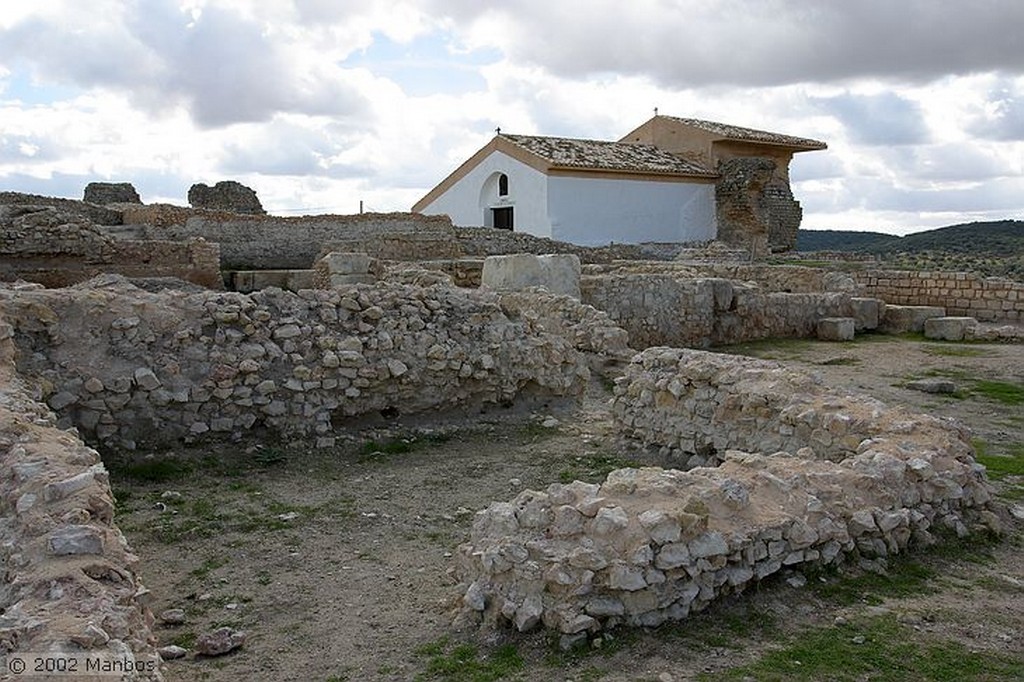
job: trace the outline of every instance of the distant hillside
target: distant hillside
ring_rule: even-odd
[[[799,230],[797,236],[796,251],[839,251],[843,252],[852,251],[860,251],[872,245],[899,239],[893,235],[874,232],[846,231],[831,230]]]
[[[902,237],[872,232],[848,232],[831,230],[819,231],[802,231],[798,232],[797,251],[847,251],[878,254],[883,256],[898,253],[943,252],[978,256],[985,255],[1002,257],[1024,256],[1024,221],[1007,220],[1003,221],[981,222],[957,225],[916,233]]]
[[[917,270],[953,270],[974,272],[983,276],[995,276],[1024,281],[1024,221],[1006,220],[955,225],[900,237],[872,232],[816,231],[798,232],[797,251],[826,251],[871,254],[876,256],[880,267]]]

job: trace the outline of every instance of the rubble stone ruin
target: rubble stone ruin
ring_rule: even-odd
[[[202,183],[195,184],[189,189],[187,197],[191,207],[245,214],[266,215],[255,191],[235,181],[221,181],[211,187]]]
[[[101,205],[114,204],[141,204],[142,202],[138,193],[133,185],[127,182],[120,183],[92,182],[85,187],[83,200],[87,202]]]
[[[0,530],[8,584],[0,593],[0,651],[88,651],[158,663],[141,571],[117,525],[108,475],[97,450],[135,452],[182,444],[255,443],[277,436],[332,448],[337,433],[371,414],[433,414],[516,402],[581,400],[595,367],[614,374],[611,415],[621,436],[671,453],[681,468],[620,469],[599,484],[554,484],[495,502],[477,514],[469,538],[454,553],[460,623],[509,624],[522,632],[544,625],[570,642],[618,625],[651,626],[703,609],[721,595],[741,592],[788,566],[835,564],[856,557],[871,562],[933,541],[936,527],[962,534],[1000,527],[984,468],[976,464],[968,432],[952,423],[823,386],[819,380],[778,364],[697,350],[714,345],[774,337],[847,339],[854,334],[920,332],[936,338],[1020,340],[1024,284],[951,273],[836,272],[721,260],[734,252],[711,246],[707,254],[621,245],[591,249],[487,228],[457,229],[443,218],[403,214],[290,218],[228,215],[173,207],[85,203],[0,192],[0,508]],[[235,182],[189,190],[192,205],[262,213],[254,193]],[[772,169],[754,164],[743,193],[750,212],[775,211],[764,198]],[[97,203],[129,194],[102,184],[86,192]],[[162,679],[158,668],[134,679]],[[956,289],[956,298],[936,294],[945,287]],[[243,281],[247,290],[224,291]]]

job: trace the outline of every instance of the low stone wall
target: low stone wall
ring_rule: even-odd
[[[14,371],[14,330],[0,318],[0,509],[0,552],[6,572],[0,595],[0,655],[10,663],[20,655],[46,653],[74,658],[84,675],[86,660],[129,672],[117,680],[161,680],[160,664],[151,630],[152,616],[145,604],[145,590],[136,571],[138,562],[113,520],[114,503],[106,472],[96,451],[84,445],[74,432],[57,429],[55,416],[46,406],[34,401]],[[32,678],[33,667],[30,662],[25,675]]]
[[[253,294],[178,291],[146,292],[110,275],[70,289],[0,288],[0,311],[14,328],[19,371],[37,383],[41,396],[61,417],[61,425],[76,425],[88,440],[119,449],[273,433],[291,437],[316,437],[319,445],[333,445],[332,431],[348,419],[385,411],[405,414],[444,409],[468,410],[529,397],[576,397],[583,391],[588,371],[585,360],[564,335],[543,330],[525,315],[512,320],[501,308],[499,295],[444,287],[422,288],[385,283],[295,294],[271,288]]]
[[[310,216],[292,217],[254,216],[156,206],[125,209],[125,223],[133,224],[136,237],[140,239],[182,241],[199,238],[218,243],[221,250],[221,267],[226,270],[309,269],[317,258],[330,251],[363,252],[381,258],[404,260],[462,255],[453,251],[456,245],[450,222],[447,217],[425,216],[409,213]],[[442,249],[440,253],[434,253],[427,247],[430,243]]]
[[[624,275],[587,267],[581,281],[582,301],[609,313],[614,321],[628,331],[631,343],[636,348],[662,345],[704,348],[766,338],[811,337],[815,335],[818,320],[824,317],[842,317],[851,315],[850,295],[844,293],[772,293],[758,287],[719,278],[694,277],[684,270],[666,270],[664,274],[644,274],[639,268],[634,272],[619,270]]]
[[[219,252],[216,244],[200,240],[192,240],[183,243],[162,241],[143,242],[113,239],[86,218],[66,213],[54,207],[16,206],[0,206],[0,280],[12,281],[18,279],[36,282],[52,287],[61,287],[84,281],[102,273],[115,273],[130,277],[173,277],[211,288],[222,288],[219,266]]]
[[[460,249],[465,256],[482,258],[488,256],[522,254],[544,255],[549,254],[574,254],[584,263],[610,263],[617,260],[667,260],[675,257],[684,246],[680,244],[651,243],[647,244],[616,244],[600,247],[586,247],[523,233],[487,227],[454,227],[454,233],[459,241]]]
[[[988,508],[991,497],[981,468],[974,463],[967,433],[949,422],[888,407],[871,398],[828,392],[811,379],[773,363],[671,348],[652,348],[636,356],[616,386],[613,411],[622,428],[653,443],[693,450],[711,446],[721,466],[683,471],[652,468],[614,470],[603,484],[550,485],[545,491],[525,491],[509,502],[499,502],[476,514],[469,542],[458,547],[456,572],[463,597],[460,617],[478,622],[510,622],[522,632],[541,624],[562,633],[565,644],[619,624],[654,626],[698,612],[721,595],[741,592],[787,567],[826,565],[853,558],[871,565],[916,543],[930,544],[936,526],[964,535],[979,524],[998,530],[998,517]]]
[[[76,216],[98,225],[120,225],[122,221],[122,215],[120,210],[87,202],[69,199],[13,192],[0,192],[0,207],[11,206],[29,206],[37,208],[48,207],[56,209],[62,214]]]
[[[1000,278],[984,278],[971,273],[930,271],[923,272],[871,270],[853,273],[858,285],[865,294],[885,300],[888,304],[939,306],[944,307],[948,315],[973,317],[984,322],[1004,321],[1014,323],[1024,322],[1024,284]]]

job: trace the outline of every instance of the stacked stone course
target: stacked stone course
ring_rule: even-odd
[[[26,205],[0,205],[0,280],[25,279],[53,287],[65,286],[87,280],[101,273],[114,272],[130,277],[174,277],[211,288],[221,288],[218,244],[197,240],[183,242],[118,240],[111,237],[86,217],[54,207]]]
[[[572,398],[581,394],[589,370],[567,333],[546,331],[532,316],[502,309],[499,295],[440,287],[424,288],[386,283],[296,294],[270,289],[248,295],[235,293],[145,292],[112,275],[74,288],[59,290],[26,287],[0,289],[0,309],[14,326],[21,372],[38,380],[41,395],[66,423],[78,426],[89,439],[115,447],[151,446],[213,438],[241,438],[256,428],[290,437],[316,437],[321,445],[332,445],[332,421],[391,409],[405,414],[448,408],[466,410],[529,395]]]
[[[119,678],[129,680],[162,680],[151,628],[152,616],[145,604],[147,592],[136,572],[138,562],[113,520],[114,501],[106,472],[97,452],[84,444],[73,432],[57,428],[55,415],[45,406],[35,401],[14,371],[14,330],[0,318],[0,505],[5,511],[0,518],[0,556],[6,569],[0,596],[0,657],[20,653],[49,653],[125,663],[143,671]]]
[[[623,427],[650,442],[698,453],[704,448],[721,465],[683,471],[652,468],[614,470],[602,485],[578,482],[522,492],[510,502],[499,502],[476,514],[469,542],[459,547],[456,565],[463,595],[460,619],[508,622],[523,632],[542,624],[561,633],[566,644],[619,624],[654,626],[700,611],[720,595],[739,592],[788,567],[834,564],[852,557],[870,563],[903,551],[913,542],[930,544],[936,526],[964,535],[976,524],[999,528],[982,468],[974,463],[967,434],[950,423],[888,407],[868,397],[841,395],[824,390],[811,378],[770,363],[669,348],[651,348],[636,356],[616,388],[613,409]]]
[[[1002,322],[1017,323],[1024,322],[1024,283],[998,278],[985,278],[972,273],[932,271],[921,272],[873,270],[853,273],[860,288],[868,295],[884,299],[888,304],[944,307],[947,315],[971,317],[983,322]]]

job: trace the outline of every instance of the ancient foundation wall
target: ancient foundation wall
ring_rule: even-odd
[[[155,241],[144,242],[113,239],[86,218],[70,215],[52,207],[23,206],[0,206],[0,280],[11,281],[18,279],[40,283],[49,287],[62,287],[84,281],[103,273],[115,273],[130,277],[173,277],[211,288],[222,288],[217,244],[199,240],[183,242]]]
[[[77,426],[90,442],[125,448],[270,434],[317,438],[318,445],[333,445],[332,431],[347,420],[383,410],[401,415],[448,408],[466,410],[527,397],[574,397],[582,392],[588,371],[568,332],[551,333],[527,315],[501,306],[499,295],[441,287],[424,288],[382,283],[298,294],[270,289],[249,294],[225,293],[145,292],[111,275],[67,290],[0,289],[0,311],[14,328],[19,371],[37,385],[41,397],[61,416],[61,424]]]
[[[455,241],[450,222],[446,217],[425,216],[409,213],[284,217],[252,216],[210,213],[156,206],[125,209],[125,223],[135,225],[135,234],[144,239],[180,241],[198,237],[221,245],[221,269],[232,270],[286,269],[309,269],[327,243],[334,243],[328,250],[369,252],[376,257],[404,260],[434,257],[451,257]],[[433,253],[437,246],[443,247],[443,254]]]
[[[132,672],[117,679],[136,680],[161,680],[159,661],[151,631],[152,616],[145,604],[145,589],[136,573],[137,561],[113,519],[114,503],[106,471],[96,451],[84,445],[73,431],[58,430],[53,412],[33,399],[14,371],[14,328],[0,320],[0,544],[5,574],[0,596],[0,658],[7,656],[8,667],[19,655],[49,653],[77,663],[79,675],[85,673],[86,659]],[[51,678],[36,674],[30,658],[25,676],[37,679]]]
[[[614,321],[628,331],[631,344],[635,349],[658,345],[693,347],[709,347],[765,338],[805,337],[814,336],[818,320],[823,317],[846,316],[850,314],[850,296],[845,293],[778,293],[720,278],[687,277],[681,274],[587,274],[581,278],[582,301],[607,312]]]
[[[545,491],[525,491],[509,502],[497,502],[476,515],[469,541],[457,550],[457,571],[463,596],[461,618],[473,621],[509,622],[523,632],[541,624],[561,633],[567,643],[619,624],[654,626],[701,610],[721,595],[740,592],[785,569],[858,560],[871,565],[916,543],[930,544],[936,526],[963,535],[979,527],[999,528],[981,466],[975,465],[967,434],[948,422],[887,407],[872,398],[828,392],[809,378],[772,363],[670,348],[650,348],[636,356],[615,388],[614,416],[625,430],[660,445],[698,449],[702,443],[749,449],[716,451],[722,465],[682,471],[653,468],[614,470],[603,484],[550,485]]]
[[[865,295],[882,299],[893,305],[923,305],[944,307],[948,316],[970,316],[984,322],[1004,321],[1013,323],[1024,322],[1024,283],[998,278],[984,278],[971,273],[933,271],[892,271],[872,270],[854,273],[855,278]]]

